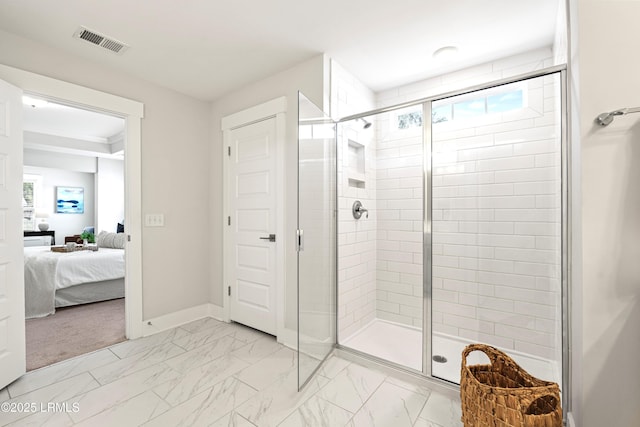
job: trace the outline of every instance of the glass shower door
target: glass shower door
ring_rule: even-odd
[[[335,127],[333,121],[300,92],[299,96],[298,127],[298,292],[298,384],[301,389],[333,349],[336,342],[336,207],[336,156]]]
[[[432,154],[432,276],[432,375],[456,383],[460,380],[460,354],[465,345],[476,342],[488,344],[507,352],[524,368],[536,377],[561,383],[562,361],[562,197],[561,162],[562,144],[561,85],[560,72],[435,101],[431,104],[432,130],[431,134]],[[469,358],[471,364],[483,362]]]

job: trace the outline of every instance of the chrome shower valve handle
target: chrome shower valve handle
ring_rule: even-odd
[[[356,220],[361,218],[363,213],[367,216],[365,216],[368,220],[368,210],[363,207],[362,203],[358,200],[356,200],[353,205],[352,208],[352,212],[353,216]]]

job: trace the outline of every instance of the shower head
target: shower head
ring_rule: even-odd
[[[372,125],[373,124],[369,122],[363,118],[359,118],[358,120],[360,120],[364,122],[363,129],[367,129],[371,127]]]

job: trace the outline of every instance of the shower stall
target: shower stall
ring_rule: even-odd
[[[299,316],[300,384],[304,383],[335,346],[412,372],[451,383],[459,383],[462,350],[469,343],[486,343],[505,351],[534,376],[562,384],[567,307],[566,297],[567,275],[567,160],[564,111],[565,70],[557,67],[478,87],[351,116],[333,123],[301,95],[299,158]],[[482,354],[471,354],[470,363],[483,361]]]

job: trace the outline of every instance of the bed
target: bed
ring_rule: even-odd
[[[123,249],[100,247],[98,251],[83,250],[65,253],[51,251],[51,246],[24,247],[25,283],[25,313],[27,318],[43,317],[54,313],[56,307],[63,307],[124,297],[125,258]]]

